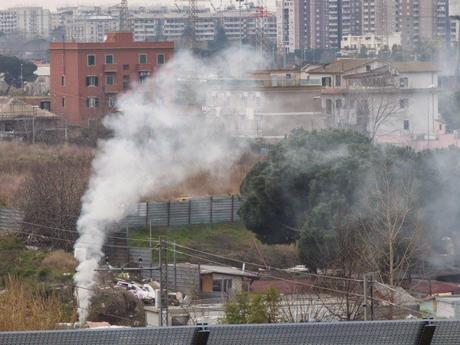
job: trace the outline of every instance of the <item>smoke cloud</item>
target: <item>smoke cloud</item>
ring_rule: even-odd
[[[204,115],[200,106],[211,88],[205,78],[211,78],[215,81],[238,79],[249,71],[261,67],[262,60],[252,51],[231,48],[218,56],[204,61],[186,52],[179,53],[150,79],[119,99],[117,107],[120,111],[105,118],[104,125],[114,133],[112,137],[99,143],[97,153],[92,165],[93,170],[88,189],[82,200],[83,205],[77,227],[80,236],[75,245],[75,255],[80,263],[74,278],[77,287],[80,322],[86,321],[91,301],[92,291],[96,284],[97,275],[96,270],[103,256],[103,247],[107,234],[130,213],[131,208],[143,197],[155,191],[179,183],[187,177],[204,169],[214,171],[230,167],[241,154],[244,148],[233,140],[227,130],[228,124],[218,117]]]

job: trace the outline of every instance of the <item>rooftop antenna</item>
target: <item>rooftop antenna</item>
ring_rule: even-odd
[[[120,7],[119,24],[119,31],[122,32],[128,32],[132,30],[130,30],[129,19],[128,0],[122,0],[121,3]]]

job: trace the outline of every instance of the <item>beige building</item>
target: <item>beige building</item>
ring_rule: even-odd
[[[364,35],[356,36],[348,35],[343,37],[341,43],[341,55],[345,57],[348,56],[353,56],[360,53],[363,48],[371,55],[378,55],[382,50],[387,49],[391,50],[393,46],[401,46],[401,33],[397,32],[390,35],[377,35],[372,33]]]

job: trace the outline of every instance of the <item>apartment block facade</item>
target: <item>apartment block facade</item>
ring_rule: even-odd
[[[356,36],[371,34],[388,37],[400,32],[403,46],[415,48],[420,42],[439,41],[449,41],[452,29],[449,17],[449,0],[277,0],[278,47],[281,52],[293,52],[298,49],[319,48],[339,48],[342,38],[349,35]]]
[[[127,90],[133,85],[142,83],[172,57],[174,49],[174,42],[134,42],[132,33],[124,32],[108,33],[105,43],[85,43],[67,42],[51,43],[49,49],[51,72],[51,108],[54,113],[64,116],[71,125],[76,125],[85,127],[91,125],[91,121],[101,117],[115,109],[117,96]]]
[[[321,48],[339,48],[341,39],[345,35],[358,35],[362,34],[363,21],[363,11],[362,0],[278,0],[277,5],[278,47],[280,51],[289,52],[293,52],[298,49]]]
[[[6,34],[16,33],[24,35],[27,38],[36,38],[38,37],[45,38],[49,37],[51,26],[51,14],[50,10],[39,7],[16,7],[1,11],[0,12],[0,31]]]

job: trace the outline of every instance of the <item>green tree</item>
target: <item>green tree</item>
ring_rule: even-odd
[[[254,231],[260,239],[267,243],[288,243],[298,239],[302,228],[307,223],[310,232],[320,231],[325,237],[333,222],[330,218],[336,210],[351,203],[354,191],[359,183],[360,168],[368,158],[374,148],[368,138],[355,132],[334,130],[309,133],[303,130],[296,130],[286,139],[271,150],[267,160],[256,165],[242,183],[241,192],[245,201],[240,210],[240,215],[248,228]]]
[[[271,288],[264,294],[244,292],[237,295],[231,300],[225,304],[224,309],[225,316],[222,320],[223,323],[230,324],[247,324],[270,323],[274,323],[279,322],[279,315],[280,297],[279,292],[275,289]]]
[[[33,81],[36,79],[36,75],[34,73],[37,68],[37,66],[30,62],[22,60],[14,56],[10,56],[0,55],[0,74],[4,74],[4,79],[10,86],[21,87],[22,81]],[[22,79],[21,79],[21,68],[22,70]]]

